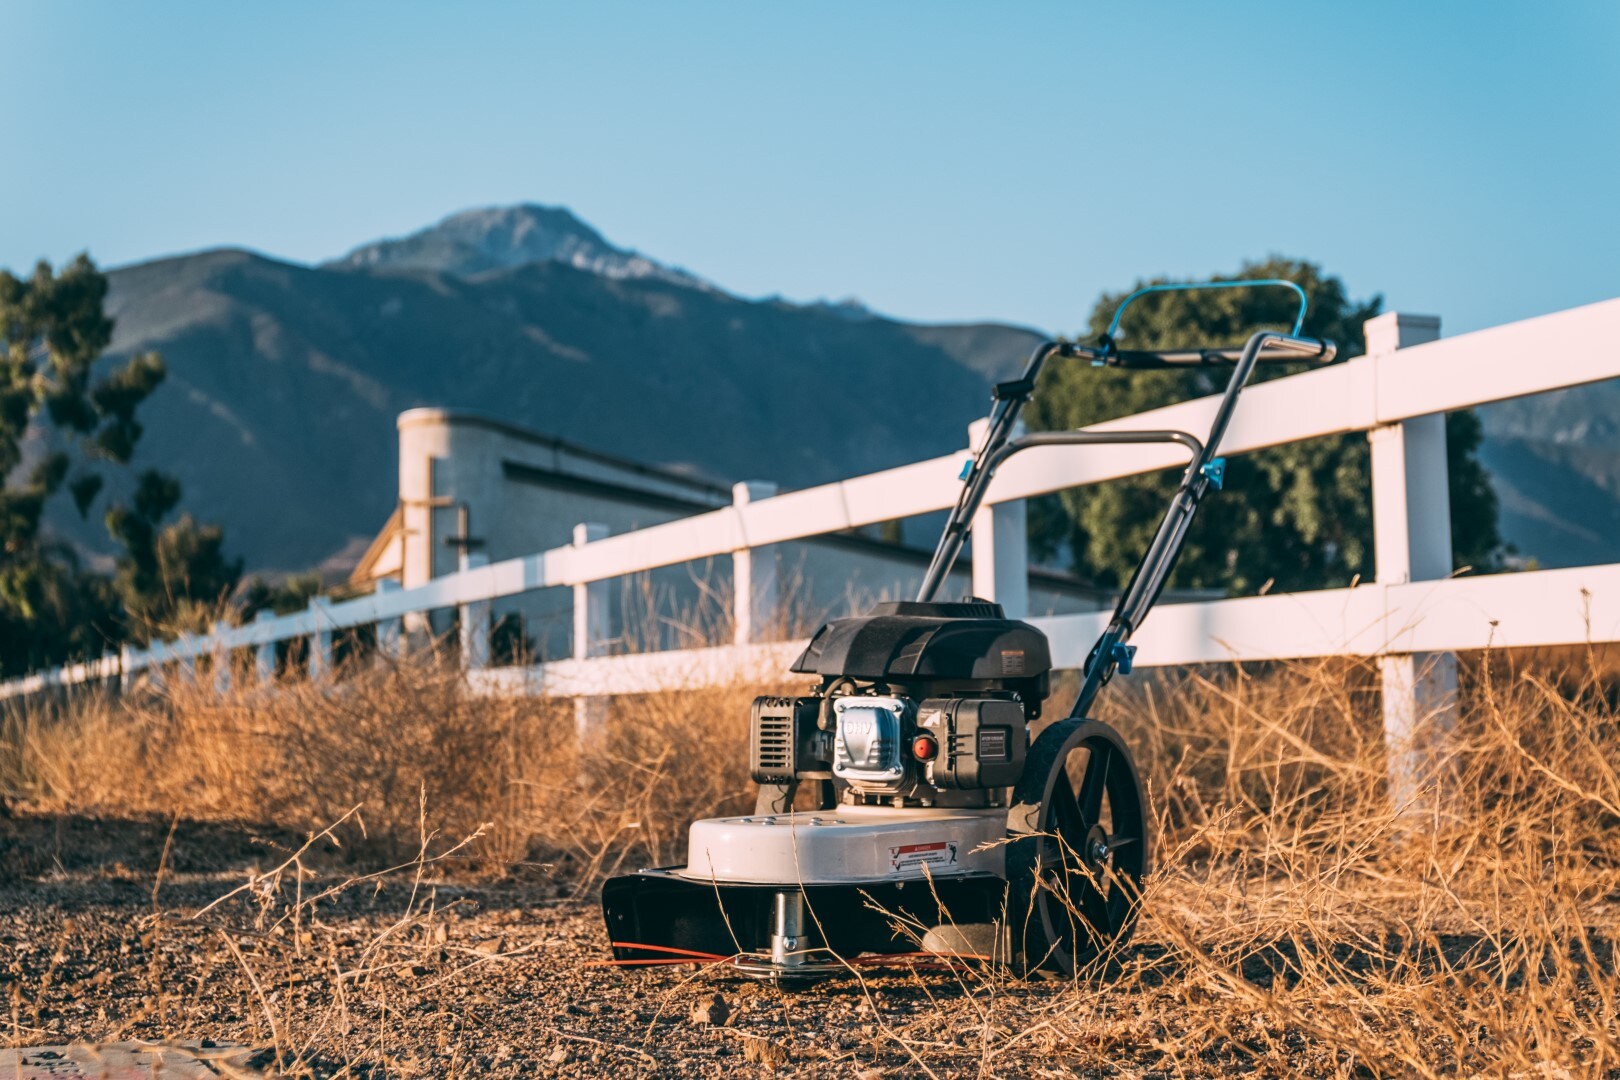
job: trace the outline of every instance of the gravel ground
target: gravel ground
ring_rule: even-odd
[[[740,1076],[1072,1075],[1094,1071],[1065,1054],[1041,1022],[1069,986],[990,981],[977,974],[879,972],[789,992],[705,968],[590,968],[608,954],[596,901],[575,901],[543,875],[524,883],[476,884],[420,880],[409,870],[355,884],[329,899],[307,903],[324,888],[354,876],[327,869],[261,881],[216,908],[206,905],[249,881],[249,866],[269,867],[296,838],[200,825],[169,830],[167,824],[21,816],[2,823],[0,894],[0,990],[10,1002],[10,1046],[84,1041],[208,1039],[279,1048],[294,1072],[380,1076],[676,1075]],[[1143,1066],[1160,1056],[1142,1041]],[[157,865],[167,867],[154,899]]]
[[[493,883],[450,861],[368,875],[348,849],[312,857],[305,870],[270,873],[304,838],[270,830],[18,814],[0,818],[0,997],[9,1015],[0,1045],[36,1046],[78,1042],[206,1040],[264,1048],[262,1059],[289,1075],[328,1077],[719,1076],[901,1077],[1402,1075],[1413,1060],[1436,1074],[1491,1075],[1493,1026],[1523,993],[1490,963],[1491,941],[1471,932],[1444,935],[1433,944],[1452,967],[1473,957],[1479,979],[1441,986],[1424,975],[1382,993],[1398,1025],[1358,1037],[1355,1027],[1377,1000],[1347,992],[1401,943],[1304,955],[1277,946],[1187,971],[1146,926],[1123,962],[1134,969],[1128,987],[1117,982],[1019,981],[985,972],[875,970],[789,992],[712,968],[607,968],[607,938],[594,898],[576,899],[551,868],[529,867]],[[1584,983],[1551,1022],[1599,1016],[1610,1006]],[[1328,961],[1337,973],[1331,991],[1290,992],[1301,971]],[[1613,971],[1613,927],[1589,939],[1600,970]],[[1597,1049],[1579,1039],[1559,1054],[1579,1062]],[[1504,1069],[1525,1076],[1585,1074]],[[1458,1031],[1474,1044],[1458,1057]]]

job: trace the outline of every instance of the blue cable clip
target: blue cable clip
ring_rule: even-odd
[[[1212,459],[1201,468],[1201,472],[1215,489],[1219,490],[1223,489],[1225,467],[1226,463],[1224,457],[1217,457]]]
[[[971,473],[974,463],[974,459],[970,456],[964,463],[958,477],[958,481],[966,481]]]
[[[1129,676],[1132,672],[1133,660],[1138,647],[1123,643],[1115,643],[1112,648],[1111,658],[1115,664],[1118,673]]]

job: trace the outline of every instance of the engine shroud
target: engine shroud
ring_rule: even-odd
[[[1036,718],[1049,689],[1051,658],[1046,636],[1029,624],[1008,618],[998,603],[972,600],[950,603],[882,602],[864,616],[834,620],[821,627],[792,667],[794,672],[882,683],[913,698],[948,696],[951,690],[1008,691],[1019,696],[1029,719]]]

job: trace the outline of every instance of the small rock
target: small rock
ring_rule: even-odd
[[[953,956],[974,955],[983,956],[1006,955],[1007,949],[1004,927],[989,923],[943,924],[932,928],[923,936],[921,947],[923,951]]]
[[[488,956],[499,955],[504,952],[505,940],[503,936],[499,936],[477,943],[473,948],[475,952]]]
[[[724,1026],[731,1016],[732,1011],[729,1005],[721,994],[715,993],[712,998],[695,1006],[691,1014],[691,1019],[694,1024],[713,1026]]]
[[[556,1065],[565,1065],[571,1062],[572,1056],[568,1048],[564,1046],[558,1046],[553,1050],[548,1059],[549,1063]]]

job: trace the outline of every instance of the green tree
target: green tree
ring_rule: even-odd
[[[1358,433],[1296,443],[1234,458],[1228,465],[1225,489],[1204,501],[1171,581],[1173,586],[1251,593],[1267,585],[1286,591],[1339,584],[1374,573],[1368,449],[1365,436]],[[1067,549],[1077,572],[1101,584],[1122,585],[1146,548],[1180,476],[1171,470],[1060,493],[1036,503],[1030,521],[1036,554],[1050,559]],[[1230,369],[1135,371],[1096,369],[1059,361],[1048,365],[1027,415],[1031,429],[1046,430],[1080,427],[1221,391]],[[1125,348],[1171,348],[1240,343],[1257,328],[1291,328],[1298,302],[1286,289],[1268,288],[1149,294],[1131,305],[1120,331]],[[1495,496],[1476,453],[1482,435],[1477,417],[1462,411],[1446,418],[1456,564],[1489,567],[1500,549]],[[1362,324],[1381,310],[1381,297],[1352,302],[1342,281],[1308,262],[1275,258],[1243,265],[1235,278],[1286,278],[1303,288],[1310,302],[1303,333],[1336,341],[1342,358],[1365,352]],[[1101,335],[1125,293],[1102,296],[1091,315],[1090,334]],[[1251,384],[1299,369],[1261,367]]]
[[[113,505],[104,516],[110,532],[123,546],[114,578],[90,572],[69,546],[42,533],[43,516],[50,499],[66,494],[81,516],[87,516],[106,485],[105,469],[128,465],[142,433],[136,410],[162,382],[166,372],[157,354],[143,353],[109,369],[99,363],[114,328],[104,309],[108,281],[82,254],[58,274],[44,261],[25,280],[0,269],[0,671],[9,674],[99,651],[128,637],[134,629],[172,618],[183,609],[194,620],[196,604],[233,588],[240,567],[223,559],[219,530],[184,519],[164,528],[159,522],[179,501],[178,483],[152,471],[141,476],[129,505]]]
[[[218,612],[220,603],[234,591],[241,577],[242,561],[225,558],[223,532],[216,526],[198,524],[188,513],[166,527],[161,521],[179,504],[181,491],[178,482],[152,469],[140,475],[129,505],[113,505],[106,514],[107,529],[124,548],[113,582],[128,625],[137,637],[149,637],[155,632],[204,631]]]

